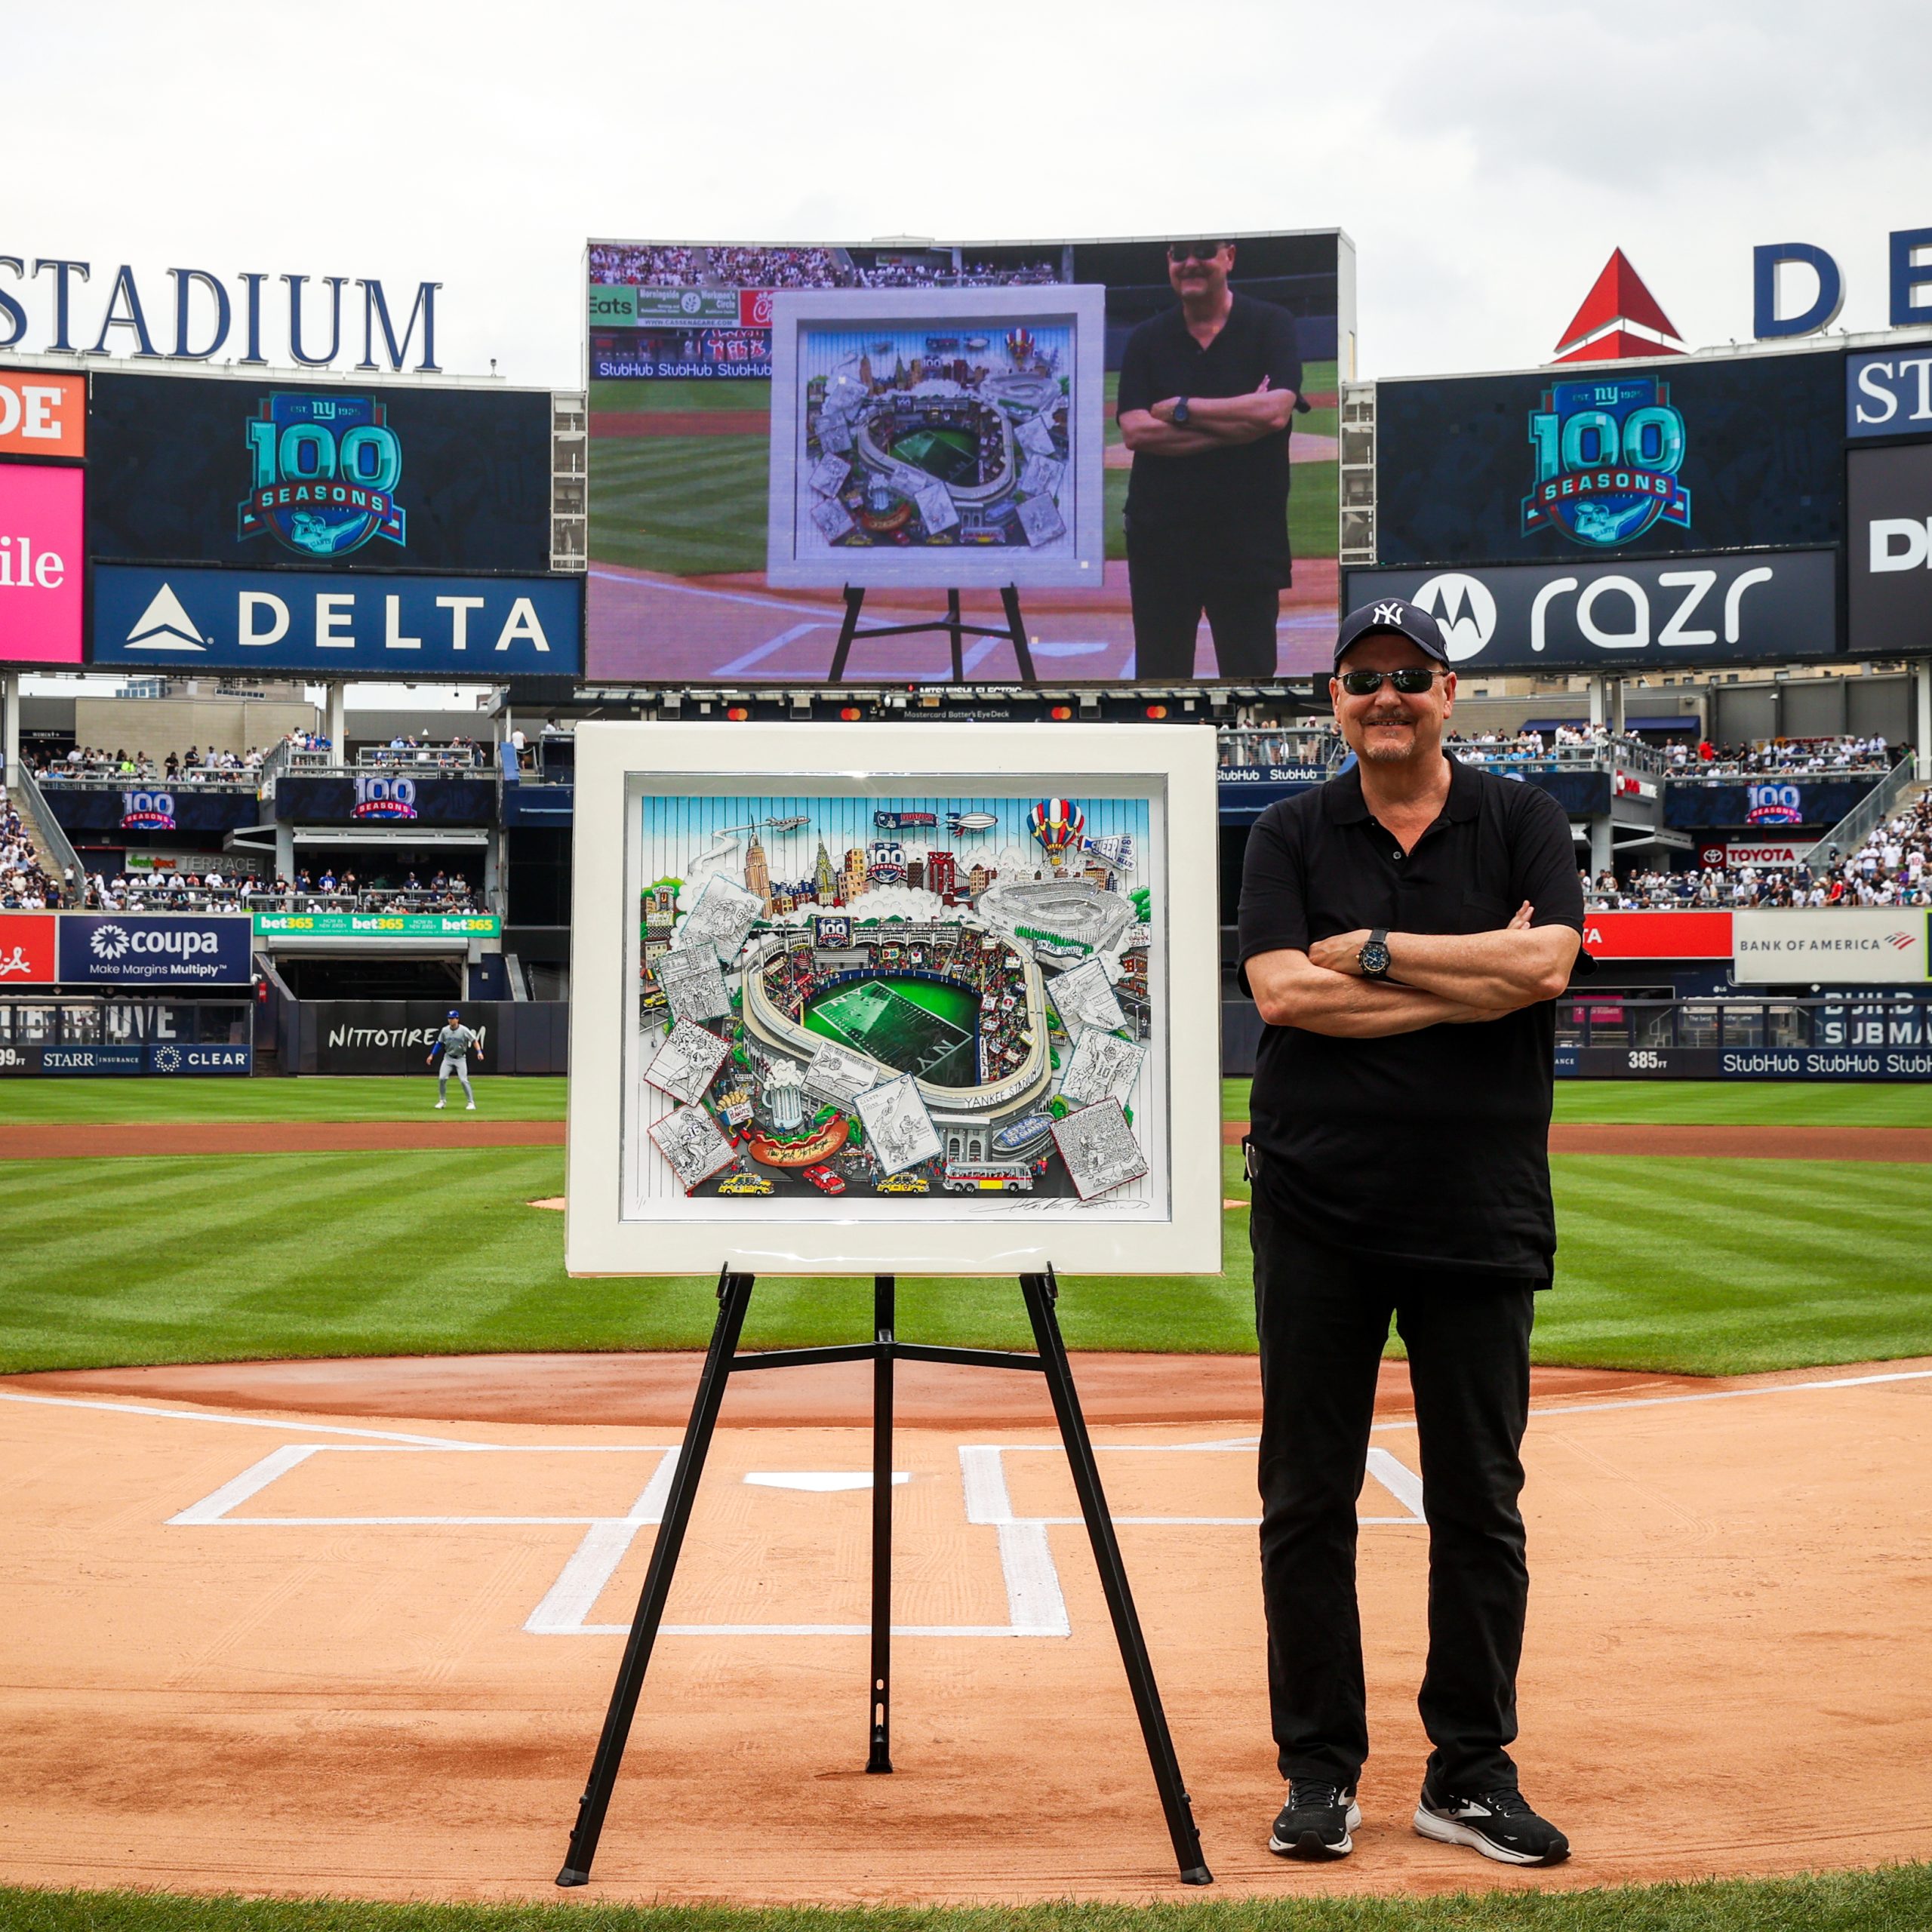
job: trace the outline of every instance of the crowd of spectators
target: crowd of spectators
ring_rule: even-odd
[[[39,910],[57,908],[67,903],[63,881],[55,878],[45,867],[17,810],[0,794],[0,910]]]
[[[1715,909],[1932,906],[1932,798],[1924,798],[1875,828],[1857,851],[1844,854],[1832,847],[1816,864],[1786,866],[1753,864],[1633,872],[1620,881],[1613,871],[1582,877],[1589,910]]]
[[[821,247],[768,248],[715,245],[708,248],[656,245],[598,245],[589,251],[589,278],[592,283],[637,287],[803,289],[847,288],[989,287],[1054,285],[1062,280],[1059,264],[1050,258],[1009,266],[981,260],[955,268],[943,260],[914,257],[875,261],[869,266],[857,266],[841,251]]]
[[[599,245],[589,248],[589,279],[594,284],[630,286],[691,286],[697,279],[697,266],[703,251],[681,246]]]
[[[1779,737],[1736,745],[1716,745],[1706,739],[1693,746],[1680,742],[1669,747],[1666,755],[1672,775],[1717,777],[1787,775],[1835,775],[1881,773],[1891,767],[1899,753],[1883,737],[1841,736],[1799,738]]]
[[[365,747],[358,760],[363,764],[389,766],[416,764],[441,767],[469,767],[488,763],[487,753],[475,740],[457,734],[445,743],[420,738],[413,734],[398,734],[386,746]]]
[[[202,872],[175,870],[91,875],[85,881],[85,906],[91,910],[138,912],[232,910],[296,912],[345,912],[406,914],[474,914],[480,911],[475,888],[463,876],[438,869],[426,881],[411,870],[400,882],[385,876],[363,880],[351,869],[299,870],[294,881],[279,877],[269,881],[211,868]]]
[[[76,746],[64,755],[46,758],[29,758],[27,761],[41,780],[124,780],[131,783],[182,784],[247,782],[256,778],[267,752],[254,747],[239,753],[208,746],[204,751],[191,745],[184,754],[171,751],[158,761],[144,750],[133,751]]]

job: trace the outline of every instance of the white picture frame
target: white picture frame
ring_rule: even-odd
[[[1103,493],[1105,288],[1097,284],[948,290],[858,289],[775,293],[771,300],[772,365],[767,580],[774,588],[1100,587],[1105,565]],[[899,392],[898,408],[913,415],[950,410],[992,423],[1003,454],[988,469],[986,435],[966,425],[982,457],[971,482],[948,485],[897,459],[876,440],[883,386],[894,380],[878,370],[865,398],[850,371],[842,383],[861,417],[840,419],[813,392],[814,379],[883,346],[903,377],[934,343],[934,373]],[[846,496],[880,493],[880,515],[924,533],[928,517],[955,531],[977,527],[980,540],[850,543],[857,525],[824,470],[843,469]],[[1065,401],[1056,445],[1040,426],[1054,412],[1034,409],[1032,393],[1059,387]],[[1038,346],[1049,375],[1014,368],[1008,347],[1023,332]],[[1051,485],[1029,489],[1029,466],[1044,460]],[[835,420],[844,454],[831,452],[820,439]],[[955,362],[972,372],[964,384],[952,380]],[[1053,533],[1013,540],[1023,529]],[[844,526],[831,535],[815,517]],[[918,491],[896,488],[909,477]]]
[[[1214,737],[1205,726],[863,724],[595,722],[577,733],[566,1266],[572,1275],[685,1275],[734,1270],[790,1275],[1000,1275],[1054,1268],[1072,1275],[1217,1275],[1222,1267],[1220,1011]],[[666,1024],[645,972],[646,860],[666,848],[660,827],[743,814],[746,801],[801,800],[830,819],[890,801],[952,797],[986,802],[960,819],[999,818],[1017,801],[1087,798],[1115,823],[1143,801],[1147,849],[1131,857],[1149,894],[1126,940],[1105,928],[1116,907],[1103,904],[1092,931],[1106,943],[1137,949],[1145,1051],[1134,1097],[1149,1175],[1090,1201],[1063,1194],[921,1189],[916,1200],[742,1189],[726,1199],[715,1176],[687,1195],[651,1153],[650,1127],[681,1102],[643,1079]],[[770,917],[749,934],[735,983],[740,1005],[769,1023],[765,983],[786,940],[775,888]],[[1046,1013],[1057,965],[1019,931],[1004,900],[999,937],[1033,956],[1049,998],[1027,994],[1023,1011]],[[961,903],[956,922],[975,929],[974,947],[992,947],[977,899]],[[924,1171],[949,1180],[974,1163],[949,1156]],[[829,916],[829,946],[863,900]],[[850,1072],[851,1054],[829,1057],[841,1076]],[[681,921],[689,906],[681,881],[674,897]],[[986,1049],[974,1040],[983,1091]]]

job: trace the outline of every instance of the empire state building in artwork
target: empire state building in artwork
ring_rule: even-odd
[[[743,878],[746,888],[758,897],[764,913],[768,916],[771,909],[771,892],[768,863],[763,844],[754,833],[746,851]]]

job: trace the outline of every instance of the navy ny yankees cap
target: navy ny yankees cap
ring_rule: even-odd
[[[1429,657],[1446,666],[1452,662],[1436,617],[1417,605],[1400,598],[1386,598],[1366,603],[1346,615],[1340,622],[1334,652],[1334,665],[1338,669],[1345,652],[1364,637],[1377,634],[1397,635],[1414,643]]]

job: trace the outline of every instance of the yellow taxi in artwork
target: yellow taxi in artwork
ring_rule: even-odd
[[[925,1195],[929,1192],[929,1183],[924,1177],[915,1174],[903,1173],[887,1177],[877,1183],[876,1192],[881,1194]]]
[[[754,1173],[742,1171],[730,1174],[720,1184],[718,1191],[720,1195],[770,1195],[774,1191],[774,1184],[769,1177]]]

